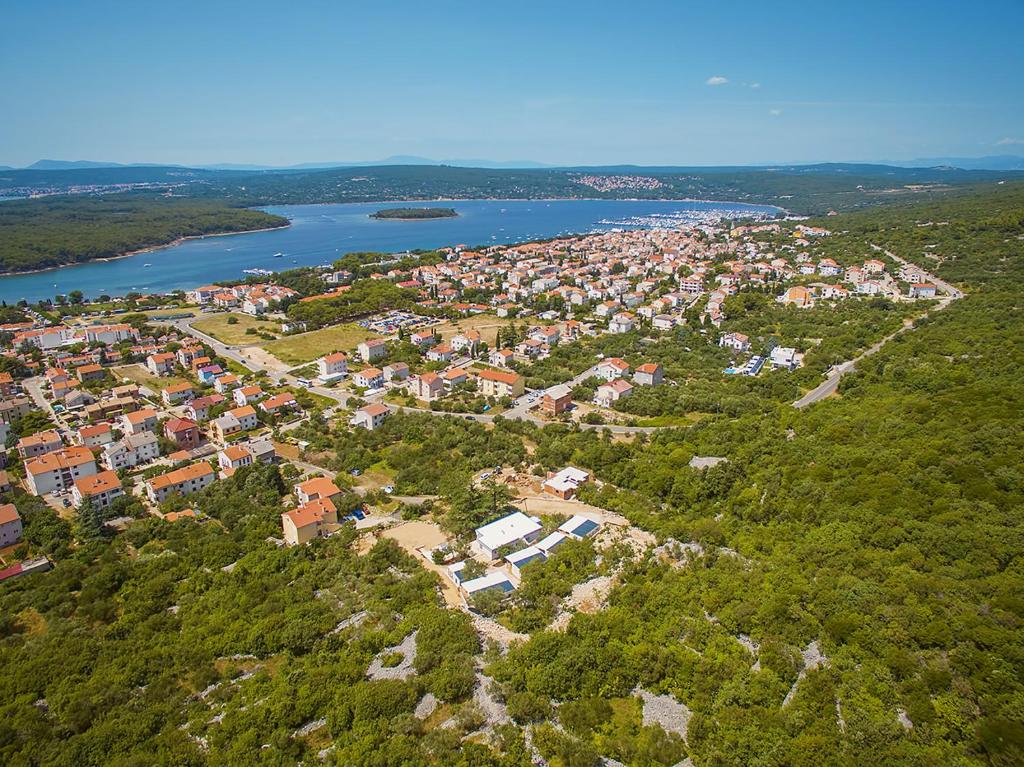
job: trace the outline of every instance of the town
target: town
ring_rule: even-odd
[[[629,399],[644,390],[687,387],[688,380],[667,375],[657,352],[686,343],[721,361],[718,379],[786,374],[800,368],[814,347],[802,339],[744,332],[746,312],[736,296],[761,296],[784,311],[801,313],[881,298],[914,311],[957,294],[919,267],[879,252],[845,264],[816,252],[832,235],[826,228],[759,222],[610,232],[509,246],[444,248],[427,264],[406,253],[380,259],[361,280],[348,270],[319,271],[323,291],[307,295],[272,280],[190,289],[175,308],[134,315],[136,324],[102,324],[83,311],[56,321],[26,306],[22,321],[3,325],[7,359],[18,375],[0,374],[0,432],[17,453],[2,482],[45,500],[61,515],[98,514],[105,525],[123,526],[142,513],[173,520],[203,515],[185,499],[253,464],[280,464],[294,483],[294,508],[282,514],[281,543],[295,546],[375,515],[366,503],[340,509],[337,477],[302,453],[309,444],[296,436],[313,420],[343,419],[344,429],[379,430],[394,413],[450,414],[492,424],[496,417],[608,430],[626,437],[658,429],[628,414]],[[264,323],[255,334],[300,345],[306,326],[281,307],[329,302],[366,284],[387,282],[416,297],[413,305],[370,314],[353,323],[348,347],[315,349],[297,366],[288,366],[247,338],[253,319]],[[447,571],[468,597],[482,588],[513,588],[517,570],[580,529],[577,515],[539,542],[540,522],[519,513],[477,531],[482,551],[492,553],[517,540],[525,547],[504,558],[509,568],[466,580],[462,566]],[[552,382],[543,365],[553,357],[618,337],[641,339],[630,359],[606,354],[573,356],[572,376]],[[542,484],[567,501],[565,488],[588,478],[571,467]],[[4,537],[8,553],[19,540],[17,505],[5,506]],[[242,322],[245,344],[224,335]],[[409,269],[387,268],[413,258]]]

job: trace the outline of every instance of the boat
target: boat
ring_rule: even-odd
[[[274,258],[279,258],[284,256],[283,252],[278,252],[274,254],[273,255]]]
[[[143,264],[144,268],[147,268],[152,266],[152,264],[148,263]]]

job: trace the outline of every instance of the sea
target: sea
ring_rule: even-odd
[[[396,252],[459,245],[478,247],[619,229],[666,228],[731,218],[771,218],[781,213],[778,208],[729,202],[692,201],[576,200],[474,200],[470,201],[361,203],[273,206],[261,209],[289,218],[292,226],[275,230],[199,238],[126,257],[27,274],[0,276],[0,299],[11,304],[23,299],[32,302],[79,290],[88,298],[125,295],[130,292],[161,293],[246,277],[245,270],[260,269],[276,271],[329,264],[349,252],[365,251]],[[449,207],[457,210],[458,217],[420,220],[379,220],[369,216],[384,207]]]

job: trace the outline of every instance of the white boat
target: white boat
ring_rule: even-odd
[[[149,263],[145,263],[144,266],[144,268],[147,268],[152,266],[153,265]]]
[[[273,255],[274,258],[279,258],[284,256],[283,252],[278,252],[274,254]]]

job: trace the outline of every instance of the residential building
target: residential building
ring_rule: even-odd
[[[23,459],[32,458],[61,449],[63,444],[60,434],[54,430],[50,430],[28,435],[20,439],[17,444],[18,453]]]
[[[258,407],[265,412],[274,415],[290,411],[297,410],[299,406],[293,394],[289,392],[284,392],[272,396],[259,403]]]
[[[432,372],[428,372],[416,377],[411,378],[409,382],[409,388],[414,397],[419,400],[426,402],[430,402],[443,396],[444,390],[444,383],[440,376]]]
[[[146,363],[147,367],[152,374],[157,376],[170,375],[173,371],[175,366],[176,358],[174,353],[166,352],[148,355]]]
[[[21,418],[33,409],[33,402],[27,397],[21,396],[0,400],[0,422],[6,424],[10,424],[17,419]]]
[[[155,433],[147,431],[127,435],[120,440],[107,445],[101,453],[101,463],[109,469],[116,471],[123,469],[129,469],[156,459],[160,456],[159,439]]]
[[[719,340],[719,345],[723,347],[729,348],[737,352],[747,352],[750,348],[750,344],[749,337],[744,334],[736,332],[731,332],[721,336]]]
[[[337,512],[333,502],[328,497],[308,502],[297,508],[282,514],[282,529],[285,542],[290,546],[301,545],[315,538],[324,536],[330,532],[332,526],[337,525]]]
[[[328,384],[346,377],[348,371],[347,364],[347,356],[341,352],[331,353],[317,360],[319,374],[318,379],[321,383]]]
[[[96,381],[103,380],[106,375],[106,371],[98,364],[93,363],[80,366],[77,368],[76,373],[78,380],[83,383],[91,381]]]
[[[261,387],[257,385],[241,386],[234,390],[232,394],[234,402],[239,407],[258,402],[264,395]]]
[[[384,358],[387,353],[385,340],[381,339],[371,339],[358,344],[357,349],[359,355],[364,363],[371,363],[378,359]]]
[[[352,377],[352,383],[356,386],[371,390],[377,389],[382,387],[384,382],[382,370],[371,367],[353,374]]]
[[[566,467],[558,472],[549,474],[542,484],[542,490],[565,500],[574,497],[579,487],[590,480],[590,473],[574,467]]]
[[[211,408],[221,404],[225,401],[225,396],[217,394],[213,394],[193,399],[186,409],[186,413],[190,419],[200,423],[205,422],[209,417],[209,412]]]
[[[295,485],[294,490],[301,506],[314,500],[323,499],[336,500],[341,494],[341,490],[337,487],[333,481],[325,477],[316,477]]]
[[[179,450],[191,450],[200,446],[201,440],[201,433],[198,424],[190,419],[180,418],[171,418],[164,424],[164,436],[175,444]]]
[[[121,419],[122,429],[126,434],[137,434],[143,431],[155,431],[158,424],[158,416],[156,411],[150,408],[144,408],[124,414]]]
[[[500,367],[508,368],[514,357],[514,352],[509,349],[495,349],[490,352],[488,359],[489,364]]]
[[[623,360],[619,358],[604,358],[596,367],[596,375],[608,381],[628,375],[630,371],[630,366]]]
[[[184,382],[183,383],[173,384],[163,389],[161,393],[161,397],[164,403],[169,406],[191,399],[194,395],[194,391],[191,384]]]
[[[782,368],[790,370],[794,370],[799,366],[801,355],[797,354],[796,349],[786,347],[776,346],[770,353],[769,361],[773,368]]]
[[[77,440],[80,445],[90,448],[101,448],[113,441],[113,431],[111,426],[105,422],[100,424],[83,426],[77,431]]]
[[[115,499],[123,495],[122,483],[117,473],[111,469],[96,474],[76,480],[72,489],[72,496],[75,507],[81,506],[88,498],[96,508],[104,509],[110,506]]]
[[[406,381],[409,375],[409,368],[407,364],[403,362],[397,362],[387,365],[383,369],[383,377],[385,382]]]
[[[623,378],[617,378],[600,385],[596,390],[594,400],[594,404],[604,407],[611,407],[615,401],[629,397],[632,394],[633,386]]]
[[[505,557],[505,561],[508,565],[510,571],[515,577],[521,581],[524,567],[530,563],[546,561],[547,557],[546,553],[536,546],[532,545],[509,554]]]
[[[0,505],[0,548],[6,547],[20,542],[22,538],[23,528],[22,521],[20,515],[15,506],[11,503]]]
[[[202,489],[214,481],[215,473],[212,467],[208,462],[203,461],[192,465],[184,467],[150,479],[145,484],[147,494],[151,502],[155,504],[161,503],[173,494],[188,495]]]
[[[509,371],[502,371],[490,369],[481,370],[479,375],[480,389],[484,396],[500,398],[505,397],[516,398],[522,395],[524,391],[524,382],[523,377],[516,373]]]
[[[218,462],[224,476],[228,476],[238,469],[253,464],[254,458],[245,445],[233,445],[225,448],[218,453]]]
[[[570,387],[564,384],[551,387],[545,391],[540,403],[540,408],[543,413],[554,418],[572,407],[572,396]]]
[[[27,483],[32,494],[39,496],[56,491],[68,489],[72,486],[75,480],[96,474],[97,470],[94,455],[88,448],[75,446],[42,455],[26,461],[25,466]]]
[[[213,384],[215,391],[221,394],[226,395],[234,389],[241,385],[240,379],[232,373],[224,373],[214,379]]]
[[[372,403],[356,410],[351,421],[351,425],[361,427],[371,431],[379,427],[390,414],[390,409],[385,405],[378,403]]]
[[[656,386],[661,384],[663,379],[663,369],[661,365],[657,363],[646,363],[639,366],[633,374],[633,382],[639,385]]]
[[[558,528],[558,532],[575,539],[582,540],[593,535],[599,530],[600,526],[599,522],[584,516],[575,514]]]
[[[507,546],[518,544],[525,546],[535,542],[540,536],[542,526],[538,519],[526,515],[521,512],[517,511],[502,518],[476,529],[476,543],[484,555],[492,559],[497,559],[499,550]]]
[[[259,421],[255,409],[249,404],[229,411],[213,421],[213,431],[219,441],[224,442],[230,435],[258,427]]]

